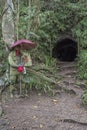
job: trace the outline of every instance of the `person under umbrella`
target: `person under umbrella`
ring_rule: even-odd
[[[27,68],[31,66],[32,66],[32,60],[30,54],[30,50],[36,47],[36,43],[33,42],[25,39],[21,39],[23,40],[19,40],[12,44],[10,50],[11,48],[11,52],[9,53],[8,60],[10,67],[10,71],[9,75],[10,79],[10,94],[12,98],[13,96],[14,84],[15,84],[18,79],[19,79],[20,83],[20,96],[22,93],[22,85],[24,88],[25,84],[23,82],[22,84],[23,75],[26,74]]]

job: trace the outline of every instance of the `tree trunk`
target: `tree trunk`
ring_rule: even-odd
[[[14,6],[12,0],[8,0],[5,2],[4,13],[2,17],[2,31],[3,39],[8,47],[9,49],[10,47],[12,42],[13,44],[14,40],[14,23],[13,16]]]

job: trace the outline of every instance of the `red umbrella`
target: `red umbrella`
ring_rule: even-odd
[[[22,40],[18,40],[11,45],[11,48],[14,48],[19,45],[22,45],[23,49],[29,49],[30,50],[36,47],[37,45],[37,44],[29,40],[23,39]]]

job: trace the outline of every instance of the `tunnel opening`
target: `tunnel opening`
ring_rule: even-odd
[[[70,62],[75,61],[75,60],[77,56],[78,50],[78,45],[77,43],[74,39],[70,38],[66,38],[68,37],[64,38],[60,40],[57,41],[52,51],[52,55],[53,57],[58,59],[60,61],[66,62]]]

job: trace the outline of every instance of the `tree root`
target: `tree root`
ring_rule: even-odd
[[[87,125],[87,122],[83,122],[72,119],[61,119],[57,121],[61,122],[72,123],[74,123],[83,125]]]

